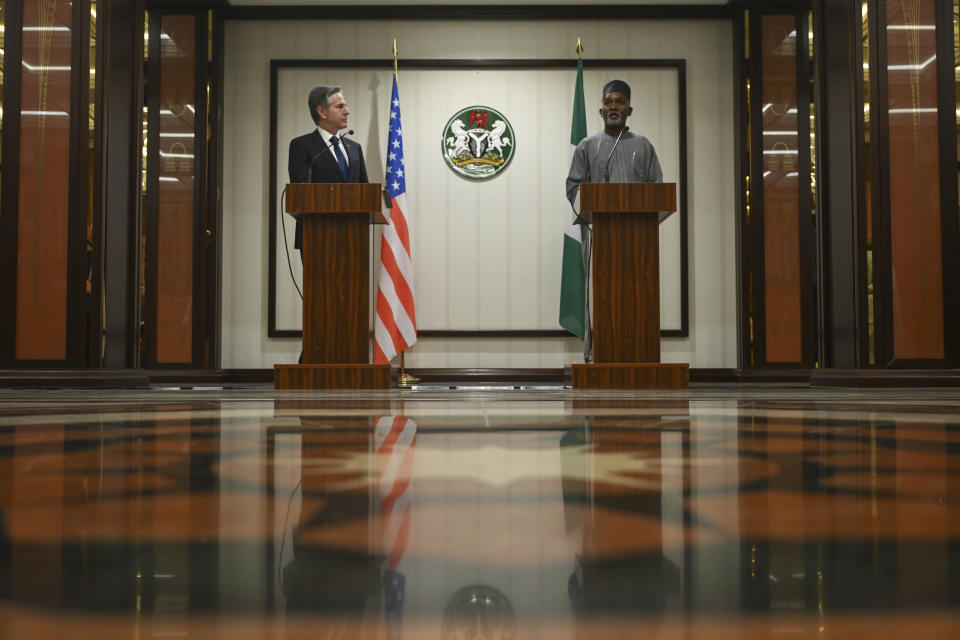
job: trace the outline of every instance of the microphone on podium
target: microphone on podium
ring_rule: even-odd
[[[619,133],[615,142],[606,160],[604,172],[604,182],[609,182],[610,175],[609,166],[612,156],[619,142],[624,131],[629,130],[629,127],[624,126]]]
[[[327,143],[323,149],[312,157],[309,163],[308,168],[307,183],[312,182],[312,168],[314,163],[319,157],[321,155],[331,147],[334,142],[332,139],[331,141]],[[337,141],[342,141],[343,137],[345,136],[354,134],[354,130],[350,129],[336,136]]]

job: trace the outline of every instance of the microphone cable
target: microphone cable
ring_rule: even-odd
[[[282,568],[282,563],[291,506],[295,493],[301,488],[302,480],[302,476],[291,492],[289,497],[285,516],[280,548],[277,560],[277,575],[280,591],[286,595],[284,587]]]
[[[281,194],[280,207],[279,213],[281,221],[283,236],[283,245],[285,250],[289,273],[293,284],[297,291],[302,301],[303,297],[302,291],[295,278],[292,268],[292,264],[290,256],[289,248],[286,237],[284,209],[284,204],[286,192],[286,187]]]

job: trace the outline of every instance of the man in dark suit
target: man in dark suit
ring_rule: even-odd
[[[352,182],[367,183],[368,179],[361,146],[347,137],[340,138],[337,134],[347,127],[349,109],[340,87],[318,86],[311,91],[308,98],[309,111],[318,128],[314,132],[294,138],[290,143],[288,167],[290,183],[314,182],[319,183]],[[298,219],[295,232],[295,249],[302,249],[302,228]]]

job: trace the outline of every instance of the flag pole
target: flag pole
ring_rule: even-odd
[[[398,379],[400,387],[408,387],[420,382],[420,379],[410,374],[406,373],[405,368],[404,352],[401,352],[400,374]]]
[[[407,373],[405,369],[405,350],[400,353],[401,358],[400,363],[400,374],[398,380],[400,387],[408,387],[420,382],[420,379]],[[396,37],[393,40],[393,51],[394,73],[396,78],[398,72],[398,51]]]

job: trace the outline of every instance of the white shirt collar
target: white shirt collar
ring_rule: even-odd
[[[331,146],[333,138],[338,138],[337,134],[331,134],[318,126],[317,131],[326,145]],[[342,152],[346,160],[348,167],[350,163],[348,154],[346,151],[346,147],[341,138],[339,141]]]
[[[333,138],[338,136],[335,134],[331,134],[326,131],[318,126],[317,129],[318,132],[321,136],[324,141],[329,144]]]

